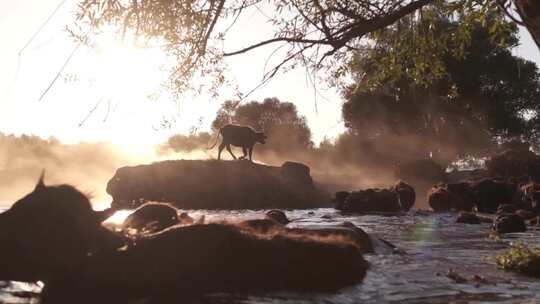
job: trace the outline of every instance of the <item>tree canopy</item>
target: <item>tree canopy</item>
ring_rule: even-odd
[[[517,44],[516,27],[510,24],[501,43],[492,39],[489,28],[478,22],[472,24],[470,41],[458,54],[449,45],[441,45],[440,62],[430,65],[425,63],[426,70],[437,64],[445,73],[437,76],[435,81],[418,83],[412,74],[406,72],[418,63],[412,58],[402,61],[394,70],[394,74],[384,77],[384,68],[381,73],[372,71],[384,63],[388,56],[386,50],[398,50],[404,42],[400,39],[392,39],[395,33],[389,30],[387,35],[378,37],[385,43],[385,49],[379,44],[356,55],[355,59],[348,64],[358,83],[344,90],[346,101],[342,110],[344,121],[350,131],[348,136],[357,136],[372,146],[400,147],[399,157],[406,157],[407,151],[413,156],[433,157],[444,163],[468,156],[480,156],[491,148],[495,141],[514,138],[532,139],[531,120],[526,116],[538,110],[540,95],[540,76],[536,64],[513,55],[511,49]],[[432,26],[443,32],[450,32],[461,25],[448,19],[441,19]],[[408,28],[401,31],[401,38],[407,39],[415,29]],[[447,39],[446,44],[452,45],[455,41]],[[379,149],[378,154],[389,154]]]
[[[132,0],[81,0],[77,14],[80,28],[72,30],[76,36],[90,42],[103,29],[112,25],[123,35],[129,33],[148,41],[160,44],[168,54],[174,56],[177,62],[171,73],[171,84],[177,91],[185,90],[196,77],[210,75],[214,81],[214,88],[225,81],[221,64],[223,57],[243,54],[258,48],[270,46],[281,50],[279,63],[266,73],[263,81],[272,77],[281,69],[299,64],[314,70],[323,69],[332,70],[332,79],[343,74],[344,70],[335,63],[347,62],[353,50],[358,50],[373,42],[379,43],[378,36],[386,29],[407,27],[416,28],[412,38],[417,51],[393,52],[388,61],[397,61],[414,56],[420,64],[409,73],[416,75],[422,75],[427,72],[427,76],[417,77],[419,81],[428,80],[430,75],[440,76],[444,71],[434,69],[430,71],[423,65],[438,61],[439,45],[450,39],[466,44],[470,39],[471,21],[491,19],[490,35],[495,37],[505,29],[499,26],[509,15],[518,23],[531,27],[536,19],[537,5],[531,0],[496,0],[391,0],[387,1],[369,0],[267,0],[158,0],[154,1]],[[237,49],[222,49],[220,42],[228,38],[231,31],[242,31],[229,24],[251,12],[263,10],[268,22],[274,26],[274,32]],[[455,33],[443,33],[428,25],[441,14],[461,21]],[[518,15],[527,16],[527,20],[519,21],[512,11],[511,4],[516,6]],[[397,22],[408,16],[408,22]]]

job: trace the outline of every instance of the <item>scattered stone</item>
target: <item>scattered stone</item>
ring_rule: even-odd
[[[265,218],[268,219],[273,220],[283,225],[287,225],[290,221],[284,212],[280,210],[271,210],[267,212],[266,211]]]
[[[480,219],[476,214],[468,212],[460,212],[458,215],[456,222],[458,223],[475,224],[479,224],[481,223]]]

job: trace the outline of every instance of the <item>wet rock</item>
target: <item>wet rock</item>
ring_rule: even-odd
[[[402,211],[397,195],[393,192],[387,189],[379,189],[375,188],[373,189],[361,190],[350,193],[338,210],[350,212],[363,213],[377,212],[386,213],[393,213]]]
[[[340,191],[335,193],[335,196],[333,200],[334,206],[337,209],[342,209],[344,206],[346,198],[349,196],[350,192],[346,191]]]
[[[537,215],[537,213],[529,210],[518,209],[520,210],[515,211],[515,214],[519,216],[524,220],[530,220],[536,217]]]
[[[285,225],[289,223],[290,222],[286,215],[283,211],[279,210],[271,210],[267,212],[266,211],[265,217],[266,219],[270,219],[275,221],[283,225]]]
[[[476,205],[479,212],[494,213],[496,212],[499,205],[506,204],[512,202],[516,189],[514,184],[505,182],[494,178],[489,178],[471,183],[471,186],[476,198]]]
[[[125,209],[135,208],[146,201],[169,202],[176,207],[186,209],[237,209],[292,208],[299,209],[323,207],[327,206],[330,199],[329,195],[315,187],[309,173],[309,168],[303,164],[287,162],[281,167],[268,166],[245,161],[187,160],[170,160],[161,162],[118,169],[113,177],[107,184],[107,191],[113,198],[112,207]]]
[[[402,210],[404,211],[408,211],[414,206],[416,198],[416,194],[414,188],[410,185],[402,181],[398,181],[390,190],[396,193]]]
[[[451,193],[445,188],[441,186],[433,186],[428,192],[428,203],[434,212],[447,212],[453,210],[458,203],[455,202],[461,199],[455,195]]]
[[[476,197],[471,186],[468,182],[460,182],[456,183],[449,183],[445,184],[446,189],[456,197],[454,204],[454,208],[459,211],[472,211],[475,205],[475,201]]]
[[[481,222],[480,218],[473,213],[469,212],[460,212],[456,220],[457,223],[476,224],[480,224]]]
[[[497,232],[501,233],[525,232],[527,229],[524,220],[519,216],[515,214],[504,214],[496,217],[493,223],[492,229]]]
[[[125,219],[122,225],[123,230],[133,229],[141,233],[154,233],[179,223],[178,214],[178,210],[170,205],[162,203],[146,203],[137,209]]]

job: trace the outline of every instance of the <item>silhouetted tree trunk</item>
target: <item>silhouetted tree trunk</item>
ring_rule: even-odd
[[[530,33],[534,40],[538,48],[540,49],[540,1],[536,0],[515,0],[515,5],[520,16],[524,24]]]

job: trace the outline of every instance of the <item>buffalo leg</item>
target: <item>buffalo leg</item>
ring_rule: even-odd
[[[246,159],[248,154],[247,151],[246,147],[243,146],[242,148],[243,154],[243,156],[239,158],[242,159]]]
[[[249,160],[252,161],[253,147],[252,145],[250,148],[249,146]]]
[[[226,144],[222,143],[219,145],[218,160],[220,160],[220,158],[222,151],[225,147],[225,145]]]
[[[237,158],[233,153],[231,149],[231,147],[228,143],[226,146],[226,148],[227,150],[236,161]]]

